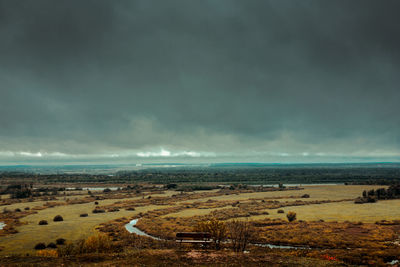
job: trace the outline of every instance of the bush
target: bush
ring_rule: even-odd
[[[88,214],[86,213],[82,213],[84,214],[80,214],[80,217],[88,217]]]
[[[15,212],[21,212],[21,209],[17,208],[16,207]]]
[[[309,194],[305,194],[300,197],[304,198],[310,198],[310,195]]]
[[[215,246],[215,249],[220,249],[221,244],[225,239],[227,235],[227,230],[226,223],[222,221],[213,218],[213,219],[210,220],[205,222],[199,222],[195,228],[195,231],[200,232],[206,232],[210,233]]]
[[[25,189],[17,190],[13,192],[12,191],[11,198],[15,199],[16,198],[28,198],[32,195],[32,191],[30,189],[26,188]]]
[[[34,248],[35,250],[39,250],[46,249],[46,247],[45,243],[40,243],[36,244]]]
[[[48,248],[57,248],[57,245],[54,243],[52,242],[48,244],[47,247]]]
[[[84,245],[84,250],[86,253],[103,252],[108,252],[111,248],[111,241],[110,237],[104,234],[99,234],[97,235],[91,236],[86,239],[83,245]]]
[[[40,220],[38,224],[41,225],[48,225],[48,224],[47,220],[41,220],[41,222]]]
[[[58,253],[57,250],[39,250],[37,253],[38,256],[43,257],[54,257],[54,258],[58,257]]]
[[[110,212],[117,212],[120,210],[117,208],[111,208],[106,211]]]
[[[100,204],[96,201],[93,203],[96,205]]]
[[[103,190],[104,193],[108,193],[111,192],[111,189],[107,188]]]
[[[281,214],[284,213],[284,210],[280,209],[276,212]]]
[[[228,233],[228,235],[231,241],[232,247],[236,252],[243,251],[245,251],[248,244],[254,233],[254,229],[249,221],[244,221],[234,220],[227,223]]]
[[[59,238],[56,240],[56,244],[59,245],[64,245],[66,241],[64,238]]]
[[[60,215],[58,215],[54,217],[53,221],[55,222],[59,221],[63,221],[63,217]]]
[[[104,213],[105,211],[106,210],[102,209],[96,207],[92,212],[93,213]]]
[[[367,201],[369,203],[374,203],[378,201],[376,199],[375,196],[368,196]]]
[[[365,203],[364,198],[359,197],[355,199],[354,203],[357,204],[361,204]]]
[[[77,255],[87,253],[102,253],[116,251],[117,247],[113,246],[113,244],[110,237],[104,234],[100,234],[88,237],[86,240],[79,240],[74,243],[67,243],[63,246],[57,247],[57,252],[59,256],[64,256]]]
[[[30,207],[25,207],[24,210],[30,210]]]
[[[57,252],[59,256],[69,256],[74,254],[75,250],[75,245],[72,243],[67,243],[63,246],[59,246],[57,249]]]
[[[295,220],[296,220],[296,213],[291,211],[289,211],[286,216],[287,216],[288,221],[291,222]]]

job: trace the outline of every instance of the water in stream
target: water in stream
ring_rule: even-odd
[[[136,227],[135,226],[137,223],[139,219],[134,219],[129,222],[129,223],[125,225],[125,227],[128,232],[137,234],[137,235],[149,237],[157,240],[161,240],[161,239],[150,235],[142,231]]]

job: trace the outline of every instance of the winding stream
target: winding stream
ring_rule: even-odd
[[[0,222],[0,230],[2,230],[6,225],[4,222]]]
[[[130,223],[125,224],[125,227],[128,232],[138,234],[136,235],[144,236],[152,238],[156,240],[164,240],[157,237],[152,236],[142,231],[136,227],[135,226],[137,223],[139,219],[134,219],[129,222]],[[279,249],[311,249],[310,247],[302,246],[288,246],[282,245],[264,244],[254,244],[254,245],[262,247],[267,247],[272,249],[276,248]]]
[[[133,219],[127,224],[125,224],[125,227],[128,232],[138,234],[136,235],[144,236],[152,238],[156,240],[163,240],[157,237],[152,236],[142,231],[136,227],[135,226],[137,223],[139,219]]]

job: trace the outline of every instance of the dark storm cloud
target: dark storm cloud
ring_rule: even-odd
[[[39,151],[86,154],[123,150],[136,150],[167,147],[181,151],[208,151],[216,153],[286,152],[300,154],[306,151],[349,155],[353,153],[370,151],[387,155],[399,155],[400,135],[399,105],[400,21],[397,14],[400,5],[398,1],[127,1],[49,1],[0,1],[0,151]]]

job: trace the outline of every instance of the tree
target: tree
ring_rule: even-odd
[[[232,247],[236,252],[243,251],[245,250],[254,233],[254,230],[251,224],[248,220],[244,221],[234,220],[227,223],[228,235],[228,236],[231,241]]]
[[[365,189],[362,194],[365,199],[367,196],[367,191]]]
[[[195,230],[195,231],[200,232],[206,232],[210,233],[215,246],[215,249],[219,250],[221,246],[221,242],[225,240],[227,235],[227,230],[226,223],[217,219],[213,218],[213,219],[204,222],[200,222],[196,225]]]

